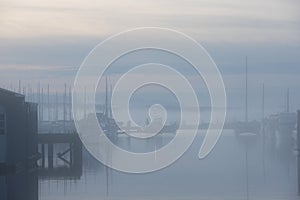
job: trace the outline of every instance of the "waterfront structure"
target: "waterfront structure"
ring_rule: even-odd
[[[25,96],[11,91],[0,88],[0,174],[13,173],[32,168],[36,167],[36,161],[38,157],[37,142],[37,129],[38,109],[37,104],[28,102],[25,101]]]

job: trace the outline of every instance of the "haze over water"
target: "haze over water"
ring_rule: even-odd
[[[297,155],[296,112],[300,107],[300,0],[247,0],[163,0],[159,1],[131,0],[1,0],[0,8],[0,200],[94,200],[98,199],[151,200],[185,199],[190,200],[213,199],[244,200],[299,200]],[[200,160],[198,155],[206,130],[200,129],[193,144],[181,158],[165,169],[143,174],[130,174],[110,169],[98,161],[84,148],[73,147],[64,137],[80,142],[73,120],[78,113],[82,121],[91,116],[91,109],[86,114],[86,108],[96,101],[91,107],[97,110],[114,143],[125,150],[136,153],[154,151],[167,145],[174,137],[174,133],[161,133],[150,139],[131,138],[119,130],[110,131],[114,120],[108,113],[110,108],[122,115],[122,128],[130,127],[124,105],[110,105],[112,91],[120,78],[126,73],[129,80],[119,92],[120,97],[128,95],[130,86],[143,79],[158,78],[168,81],[184,97],[195,94],[200,106],[185,105],[181,107],[176,95],[166,87],[144,86],[133,92],[129,103],[130,113],[137,125],[145,126],[150,118],[148,110],[154,103],[164,105],[167,112],[167,125],[181,121],[181,108],[191,115],[183,120],[186,129],[179,131],[179,137],[184,140],[192,131],[187,128],[200,108],[201,129],[206,127],[214,107],[217,118],[211,122],[215,125],[221,124],[222,112],[226,107],[225,129],[216,145],[208,156]],[[79,83],[81,90],[72,96],[77,75],[93,49],[114,35],[140,27],[155,27],[185,34],[198,42],[216,66],[224,83],[226,95],[226,106],[213,106],[205,76],[200,75],[191,63],[175,53],[161,49],[141,48],[116,57],[107,68],[98,83],[88,82],[97,74],[93,72]],[[19,138],[6,136],[22,134],[6,131],[6,113],[10,112],[6,106],[11,102],[6,100],[8,90],[24,94],[26,101],[37,103],[39,126],[39,134],[36,139],[36,167],[13,174],[6,174],[5,168],[7,146],[19,143]],[[146,34],[131,38],[126,36],[124,41],[106,46],[105,51],[93,58],[98,61],[132,45],[151,41],[176,47],[178,51],[200,58],[200,53],[192,50],[179,41],[172,41],[173,35]],[[127,74],[132,68],[149,63],[157,63],[171,67],[186,78],[194,92],[188,92],[181,82],[172,75],[149,67],[147,71]],[[262,131],[253,138],[249,130],[240,137],[236,130],[247,127],[248,122],[254,122],[254,127]],[[25,152],[30,148],[13,146],[7,156],[21,151]],[[97,69],[105,67],[96,62],[86,62]],[[95,97],[85,90],[95,85]],[[77,114],[71,105],[79,99]],[[48,143],[56,138],[65,140],[54,144]],[[218,89],[216,81],[212,81],[212,90]],[[42,140],[48,134],[53,134],[47,142]],[[11,127],[21,126],[13,123],[15,118],[9,123]],[[217,77],[208,72],[206,78]],[[286,116],[293,117],[285,122]],[[22,115],[17,111],[14,116]],[[19,94],[12,94],[18,99]]]
[[[71,199],[141,199],[247,199],[247,181],[246,164],[248,164],[248,191],[249,199],[298,199],[297,194],[296,157],[292,147],[290,145],[290,141],[282,141],[277,145],[266,143],[264,146],[260,140],[254,141],[249,140],[248,144],[243,141],[239,140],[231,130],[224,130],[220,140],[211,154],[205,160],[200,160],[196,157],[203,139],[203,131],[200,131],[190,150],[174,164],[160,171],[152,173],[136,175],[119,172],[110,169],[108,170],[101,164],[94,160],[85,153],[84,155],[83,174],[79,180],[39,180],[39,194],[40,200]],[[167,143],[172,135],[165,134],[157,137],[154,141],[143,142],[135,140],[128,141],[127,137],[121,135],[118,142],[120,146],[127,147],[131,146],[140,150],[146,148],[150,149],[155,144],[159,145]],[[245,161],[245,155],[246,149],[248,152],[248,163]],[[189,132],[181,133],[182,137]]]

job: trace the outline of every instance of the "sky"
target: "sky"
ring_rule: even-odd
[[[293,107],[300,108],[300,87],[299,83],[300,71],[300,2],[296,0],[267,0],[263,1],[257,0],[250,1],[232,0],[156,0],[152,1],[140,0],[107,1],[97,0],[0,0],[0,87],[17,87],[19,79],[22,83],[35,85],[38,81],[43,85],[51,83],[53,90],[59,90],[64,83],[72,85],[76,73],[80,65],[92,48],[109,36],[128,29],[147,26],[163,27],[178,30],[192,37],[202,44],[214,60],[223,76],[232,106],[242,106],[243,102],[242,98],[245,56],[248,56],[249,64],[249,89],[256,104],[259,102],[262,82],[269,91],[267,100],[271,102],[277,99],[272,108],[278,110],[284,103],[284,93],[287,88],[291,88]]]

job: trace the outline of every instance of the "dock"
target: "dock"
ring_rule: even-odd
[[[38,161],[38,165],[39,177],[44,178],[60,178],[58,177],[65,178],[67,177],[72,178],[79,178],[82,174],[82,145],[79,137],[77,133],[48,133],[46,134],[42,133],[38,135],[38,147],[40,156]],[[64,150],[55,149],[56,144],[64,144],[67,148]],[[55,166],[54,161],[55,158],[59,160],[65,164],[62,166]]]

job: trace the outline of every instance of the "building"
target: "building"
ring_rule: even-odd
[[[38,157],[37,140],[37,104],[31,103],[25,101],[25,96],[17,93],[0,88],[0,174],[11,173],[16,173],[16,172],[36,167],[36,161]]]

